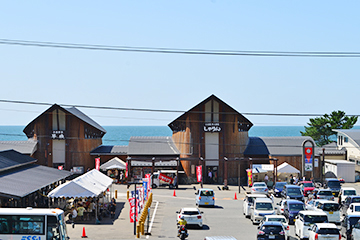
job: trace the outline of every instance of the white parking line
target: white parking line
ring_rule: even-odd
[[[148,232],[151,233],[151,230],[153,223],[156,213],[159,202],[155,200],[153,200],[157,203],[156,204],[152,217],[149,228]],[[147,234],[146,239],[149,239],[149,235],[148,236]]]

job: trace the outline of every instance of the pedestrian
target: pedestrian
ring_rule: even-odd
[[[85,209],[81,203],[77,209],[78,215],[83,222],[84,219],[84,215]]]
[[[71,212],[69,216],[69,220],[73,222],[74,222],[78,214],[76,208],[74,207],[72,207]]]
[[[264,181],[266,184],[267,186],[269,178],[267,174],[265,174]]]
[[[210,169],[208,172],[208,177],[211,184],[212,182],[212,173]]]
[[[110,204],[110,210],[111,218],[113,219],[115,218],[116,204],[115,200],[113,197]]]
[[[290,177],[289,182],[290,180],[290,184],[294,184],[294,179],[291,173]]]

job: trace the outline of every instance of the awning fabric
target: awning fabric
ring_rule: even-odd
[[[94,169],[78,177],[71,181],[61,185],[53,190],[47,196],[53,198],[64,197],[70,197],[68,198],[77,197],[94,197],[98,196],[105,191],[111,185],[113,180],[97,170]]]
[[[119,158],[117,157],[115,157],[113,158],[100,166],[100,169],[103,171],[105,171],[109,169],[126,169],[126,163]],[[111,168],[110,168],[111,166],[115,166]]]
[[[289,164],[285,162],[283,163],[277,167],[277,172],[278,174],[283,173],[300,173],[300,171],[294,167]]]

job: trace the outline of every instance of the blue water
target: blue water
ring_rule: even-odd
[[[104,136],[102,140],[104,145],[128,145],[129,140],[131,136],[171,136],[173,131],[167,126],[103,126],[107,132]],[[304,131],[304,126],[253,126],[249,132],[249,136],[268,137],[293,136],[301,136],[300,131]],[[26,136],[23,132],[24,126],[0,126],[0,141],[21,141],[28,140]],[[360,126],[355,126],[354,129],[360,129]]]

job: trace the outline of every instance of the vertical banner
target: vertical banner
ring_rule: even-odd
[[[96,170],[100,170],[100,158],[95,158],[95,168]]]
[[[247,172],[248,182],[248,186],[251,187],[253,183],[252,180],[252,169],[247,169],[246,172]]]
[[[126,169],[125,174],[125,178],[128,178],[128,162],[126,162]]]
[[[305,147],[305,151],[304,149],[305,155],[305,171],[313,171],[313,152],[312,147]]]
[[[201,166],[196,166],[196,170],[197,182],[202,182],[202,166],[200,165]]]
[[[148,187],[149,185],[148,178],[143,178],[143,183],[142,183],[144,191],[144,199],[147,200],[148,194],[147,195],[148,191]]]
[[[135,219],[135,198],[133,197],[134,198],[129,198],[130,210],[130,223],[133,223]],[[136,222],[138,219],[138,215],[136,212]]]

